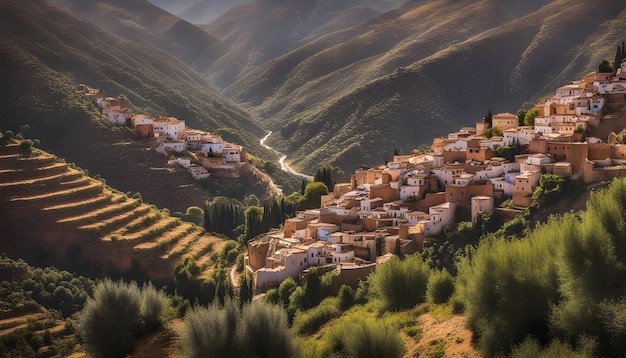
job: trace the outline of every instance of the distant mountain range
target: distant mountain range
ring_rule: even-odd
[[[82,0],[35,1],[4,0],[0,5],[0,63],[6,79],[1,89],[11,121],[2,126],[29,123],[36,133],[41,119],[60,107],[49,101],[66,87],[83,82],[113,95],[125,94],[138,109],[185,118],[194,127],[211,130],[221,128],[226,139],[242,144],[259,156],[270,155],[257,144],[267,129],[275,132],[268,142],[289,156],[288,160],[301,171],[312,173],[321,165],[336,165],[348,172],[361,165],[376,165],[391,157],[395,147],[405,153],[462,126],[472,125],[491,109],[493,114],[529,106],[558,87],[596,69],[602,59],[612,60],[617,44],[626,39],[626,14],[624,3],[608,0],[589,1],[581,0],[453,0],[423,1],[292,0],[212,1]],[[182,14],[190,8],[205,22]],[[71,158],[67,151],[51,148],[64,157]],[[211,22],[210,13],[221,15]],[[46,132],[49,137],[59,136],[57,132]],[[191,23],[208,23],[201,27]]]

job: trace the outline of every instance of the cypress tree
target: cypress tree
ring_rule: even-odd
[[[483,122],[485,122],[490,128],[492,125],[492,114],[490,110],[491,109],[489,109],[487,114],[483,117]]]
[[[614,61],[614,66],[613,66],[615,71],[620,68],[621,62],[624,57],[624,48],[622,47],[621,49],[619,45],[618,44],[617,48]]]
[[[211,216],[210,212],[211,210],[211,206],[209,205],[207,205],[204,214],[204,227],[205,231],[210,232],[211,228]]]

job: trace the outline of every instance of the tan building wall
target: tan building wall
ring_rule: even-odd
[[[269,247],[269,240],[261,240],[259,241],[250,241],[248,244],[248,252],[249,264],[254,270],[258,270],[266,265],[266,259]]]
[[[444,151],[443,153],[444,163],[452,163],[457,162],[457,161],[461,163],[465,162],[466,158],[466,151]]]
[[[415,204],[413,208],[418,211],[428,212],[430,207],[442,204],[446,202],[446,192],[439,192],[437,193],[430,193],[425,195],[424,199],[420,200]]]
[[[537,138],[530,141],[528,149],[529,153],[546,153],[547,151],[548,143],[547,139],[542,137],[543,138]]]
[[[470,160],[477,161],[484,163],[485,161],[490,159],[495,155],[493,150],[492,149],[488,147],[476,148],[470,148],[468,147],[466,151],[466,160]]]
[[[363,220],[363,226],[364,230],[369,231],[374,231],[379,228],[385,227],[392,226],[393,222],[393,218],[383,218],[369,217]]]
[[[492,116],[492,127],[497,127],[505,131],[505,130],[518,127],[519,123],[516,115],[509,113],[502,113]]]
[[[334,185],[333,193],[334,197],[334,199],[338,199],[344,194],[350,191],[355,188],[352,188],[350,183],[339,183]]]
[[[374,185],[376,180],[382,178],[382,170],[376,169],[366,169],[368,170],[359,169],[352,175],[354,187],[358,187],[360,185],[367,184]]]
[[[446,202],[453,202],[460,203],[463,205],[469,205],[471,202],[471,197],[476,196],[486,196],[493,197],[493,185],[490,181],[486,181],[481,183],[473,183],[466,186],[452,186],[450,185],[446,187]]]
[[[286,238],[290,238],[297,231],[306,229],[308,225],[308,221],[300,219],[294,218],[290,219],[285,220],[284,227],[284,237]],[[333,222],[328,222],[331,223]]]
[[[616,153],[615,152],[615,146],[610,144],[602,143],[597,143],[593,144],[588,144],[588,160],[603,160],[607,158],[614,158]]]
[[[389,202],[397,200],[399,195],[398,190],[393,188],[389,185],[379,185],[370,187],[370,191],[369,196],[370,199],[381,198],[385,202]]]

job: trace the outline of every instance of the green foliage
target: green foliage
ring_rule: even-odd
[[[121,281],[116,282],[106,279],[96,285],[94,292],[93,299],[88,300],[80,315],[78,323],[78,331],[84,342],[85,350],[94,357],[123,357],[132,349],[135,339],[139,337],[142,332],[148,332],[160,327],[162,322],[160,317],[162,312],[165,296],[157,291],[152,285],[147,285],[140,288],[134,283],[127,284]]]
[[[547,358],[557,358],[561,357],[576,358],[585,358],[597,356],[595,352],[597,343],[592,340],[586,339],[582,341],[579,349],[574,349],[569,345],[559,340],[552,341],[547,347],[543,347],[536,339],[529,337],[524,340],[521,344],[515,346],[510,355],[511,358],[524,358],[528,357]]]
[[[30,155],[32,150],[33,145],[33,141],[29,139],[26,139],[21,141],[19,146],[22,151],[23,152],[28,155]]]
[[[255,167],[271,177],[275,184],[281,188],[286,193],[290,193],[298,190],[301,182],[300,177],[297,176],[282,170],[275,160],[267,160],[259,158],[248,153],[248,161],[254,164]]]
[[[266,232],[262,224],[263,214],[263,208],[256,206],[250,206],[245,209],[244,214],[244,232],[240,241],[244,243],[260,234]]]
[[[624,129],[618,133],[616,137],[616,143],[621,144],[626,144],[626,129]]]
[[[486,138],[491,138],[497,136],[502,136],[503,134],[503,132],[501,128],[497,127],[491,127],[493,128],[488,128],[484,130],[482,135]]]
[[[626,302],[626,288],[623,284],[626,268],[626,179],[620,179],[613,182],[607,189],[593,193],[587,205],[587,211],[581,214],[568,214],[562,217],[552,217],[545,223],[528,232],[521,239],[508,241],[494,235],[482,241],[479,247],[460,264],[457,285],[459,296],[463,298],[469,325],[476,334],[484,355],[491,356],[507,352],[529,336],[536,337],[539,342],[553,342],[540,352],[551,356],[552,352],[567,351],[567,346],[558,342],[566,342],[578,352],[587,352],[590,342],[595,342],[593,350],[600,356],[616,356],[621,343],[626,339]],[[550,191],[563,183],[547,176],[542,184]],[[522,352],[538,351],[531,341],[516,348]]]
[[[492,119],[493,117],[490,109],[489,109],[487,114],[483,117],[483,122],[487,124],[490,128],[492,125]]]
[[[335,301],[331,301],[330,303],[323,303],[309,310],[300,312],[297,313],[293,321],[292,327],[295,332],[301,335],[310,335],[316,332],[326,323],[332,319],[341,316],[341,311],[336,306]]]
[[[534,126],[535,118],[540,114],[539,110],[535,109],[534,109],[527,111],[524,117],[524,125],[527,126]]]
[[[343,311],[348,309],[356,303],[356,294],[355,290],[351,287],[347,285],[342,285],[339,290],[338,294],[339,304],[339,309]]]
[[[397,329],[390,325],[370,319],[356,319],[352,320],[343,320],[337,324],[333,325],[324,338],[326,345],[318,352],[317,357],[327,357],[331,356],[342,357],[390,357],[402,357],[405,351],[404,345]]]
[[[182,219],[184,220],[192,223],[199,226],[203,226],[204,224],[204,219],[205,213],[203,209],[197,206],[191,206],[187,208],[185,213]]]
[[[192,358],[198,357],[217,358],[238,357],[237,330],[240,319],[240,310],[237,304],[231,300],[227,300],[222,307],[216,301],[208,307],[204,307],[196,306],[185,316],[183,329],[181,331],[180,335],[185,356]]]
[[[515,155],[521,154],[523,149],[522,146],[517,145],[514,145],[510,146],[500,146],[495,148],[495,152],[496,156],[505,158],[506,159],[510,161],[515,161]]]
[[[607,60],[602,60],[598,66],[598,72],[603,73],[608,73],[613,72],[613,67],[609,61]]]
[[[287,307],[289,303],[289,298],[291,294],[295,291],[298,286],[294,279],[290,277],[282,281],[278,289],[279,298],[282,303],[284,307]]]
[[[466,258],[459,267],[458,284],[457,288],[465,299],[465,310],[469,326],[479,336],[479,342],[484,354],[488,356],[507,351],[511,343],[519,342],[529,334],[544,340],[548,332],[547,321],[551,303],[558,298],[557,269],[553,259],[556,255],[559,235],[555,229],[559,224],[555,218],[534,230],[529,237],[521,241],[509,241],[493,238],[482,241],[476,252]]]
[[[310,308],[314,307],[320,303],[323,297],[322,288],[322,282],[317,267],[312,267],[308,269],[307,278],[306,284],[304,288],[304,296],[306,308]]]
[[[293,352],[291,337],[288,330],[286,314],[281,308],[261,301],[250,304],[246,304],[240,309],[238,305],[227,299],[222,307],[216,302],[207,308],[196,307],[186,316],[181,334],[185,355],[189,357],[279,357],[293,357]]]
[[[63,316],[68,317],[82,309],[85,302],[92,291],[94,284],[92,280],[50,267],[42,269],[32,267],[22,260],[14,260],[4,256],[0,256],[0,271],[7,273],[0,286],[0,310],[5,311],[31,309],[36,310],[39,304],[50,309],[59,310]]]
[[[14,131],[8,130],[6,131],[5,131],[2,137],[2,140],[5,144],[10,143],[15,139]]]
[[[324,166],[324,167],[318,169],[314,177],[314,182],[320,182],[324,184],[327,188],[329,190],[333,189],[335,184],[335,182],[333,178],[333,168]],[[305,193],[303,194],[306,194],[306,189],[305,187]],[[340,170],[341,169],[335,168],[336,169]]]
[[[389,310],[401,310],[410,308],[423,301],[424,303],[427,283],[431,271],[418,255],[409,255],[403,261],[394,256],[388,261],[377,269],[369,278],[372,291],[383,300],[384,307]]]
[[[207,202],[207,206],[204,215],[204,227],[207,232],[212,232],[225,235],[232,239],[236,239],[237,235],[235,234],[236,228],[244,223],[244,219],[243,210],[244,204],[234,199],[219,196],[214,198],[211,202]]]
[[[319,208],[321,203],[321,196],[329,193],[328,187],[324,183],[315,181],[307,184],[305,189],[304,200],[300,203],[299,208],[302,209]]]
[[[428,302],[439,304],[446,303],[452,295],[454,291],[454,279],[447,270],[443,269],[442,271],[436,271],[431,274],[428,280],[426,293]]]
[[[520,109],[517,111],[518,125],[520,126],[524,126],[525,120],[526,115],[528,111],[525,109]]]
[[[280,295],[278,289],[273,288],[268,290],[265,295],[264,298],[265,301],[272,304],[278,304],[280,301]]]
[[[237,336],[243,351],[240,356],[254,357],[272,357],[281,358],[294,356],[292,340],[288,329],[287,316],[284,310],[278,306],[266,304],[261,302],[261,303],[243,306],[241,319],[238,328]]]

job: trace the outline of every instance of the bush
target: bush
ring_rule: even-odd
[[[33,141],[29,139],[27,139],[21,141],[19,146],[22,151],[27,154],[30,154],[33,146]]]
[[[327,343],[327,347],[319,356],[325,357],[330,356],[357,357],[402,357],[405,351],[404,345],[397,329],[388,325],[368,320],[356,319],[358,320],[343,321],[333,326],[324,337]]]
[[[282,302],[284,307],[287,307],[289,303],[289,297],[298,286],[294,279],[290,277],[282,281],[278,289],[279,298],[281,302]]]
[[[238,345],[235,340],[237,326],[240,315],[239,307],[236,303],[227,299],[223,307],[216,302],[207,308],[195,306],[185,317],[184,324],[181,335],[185,355],[192,358],[199,357],[207,358],[238,357],[236,348]]]
[[[78,322],[78,331],[84,342],[84,346],[87,353],[95,357],[124,357],[133,347],[133,341],[139,327],[141,296],[140,291],[136,285],[131,285],[121,282],[114,282],[108,279],[96,285],[93,298],[87,301]]]
[[[339,300],[339,309],[343,311],[348,309],[355,304],[356,298],[356,293],[353,288],[347,285],[342,285],[339,290],[338,296]]]
[[[237,346],[241,347],[242,351],[238,357],[264,357],[271,358],[294,357],[292,341],[288,327],[287,315],[281,307],[262,302],[246,305],[242,308],[240,323],[237,329]]]
[[[295,317],[293,323],[293,328],[296,333],[303,335],[309,335],[315,332],[326,323],[332,319],[340,316],[341,312],[334,305],[328,304],[323,304],[307,311],[299,312]]]
[[[241,310],[235,301],[227,299],[222,307],[217,301],[207,308],[195,307],[187,314],[181,334],[181,338],[185,355],[189,357],[218,357],[222,358],[235,357],[293,357],[292,344],[287,325],[287,318],[284,310],[277,306],[263,302],[244,305]]]
[[[430,275],[427,285],[427,289],[426,293],[428,302],[438,304],[447,303],[454,291],[454,280],[452,276],[451,276],[445,268],[441,271],[436,271]]]
[[[147,285],[140,289],[135,283],[128,284],[121,281],[115,282],[107,279],[97,284],[94,290],[93,298],[87,301],[79,317],[78,324],[78,331],[84,342],[85,351],[95,357],[124,357],[133,347],[134,341],[142,331],[147,332],[158,328],[161,324],[161,315],[165,296],[157,291],[152,285]]]
[[[431,271],[418,255],[409,255],[402,261],[394,256],[389,261],[377,268],[375,272],[370,276],[369,280],[371,284],[371,288],[378,297],[382,298],[385,308],[391,310],[401,310],[410,308],[419,303],[424,303],[427,283]]]

